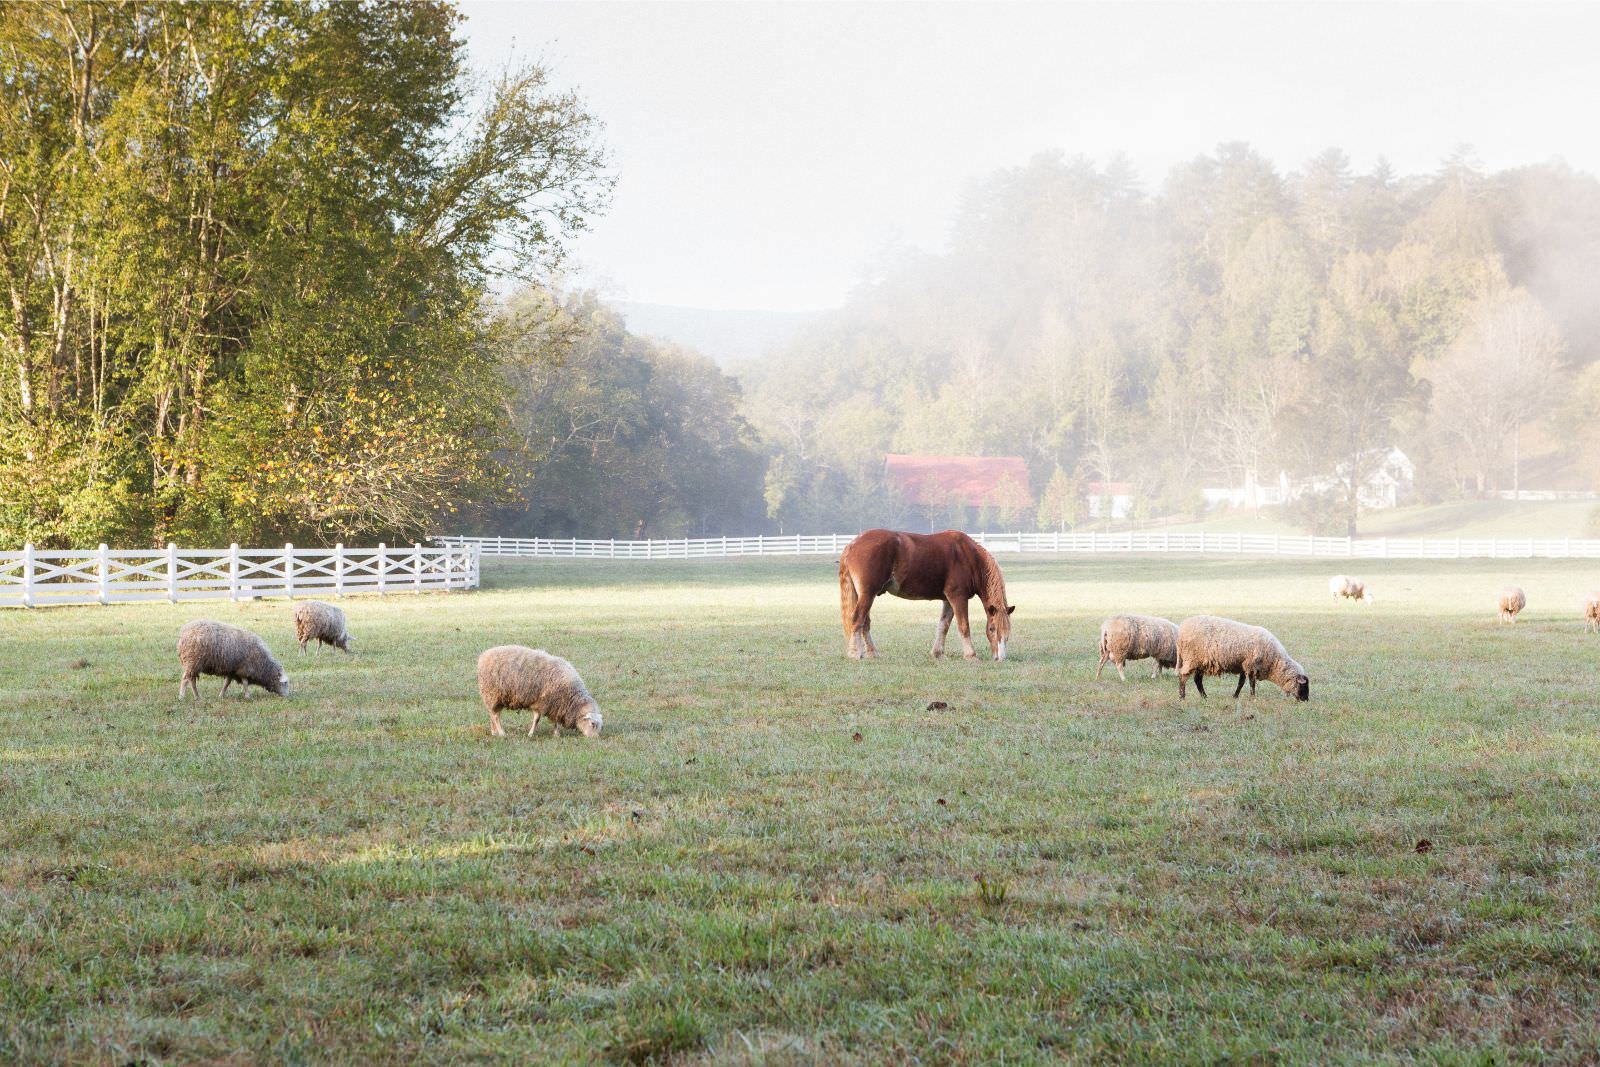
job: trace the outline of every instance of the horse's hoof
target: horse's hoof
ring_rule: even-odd
[[[978,658],[977,653],[964,653],[964,659],[970,660],[974,660]]]

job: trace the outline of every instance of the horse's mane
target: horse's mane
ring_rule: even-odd
[[[983,546],[974,541],[978,554],[982,595],[981,599],[988,603],[994,603],[1002,610],[1006,607],[1005,585],[1003,575],[992,554]]]

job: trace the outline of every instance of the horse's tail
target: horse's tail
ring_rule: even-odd
[[[839,563],[839,578],[842,626],[847,645],[851,642],[853,634],[853,618],[859,599],[850,570],[845,558],[842,555]]]

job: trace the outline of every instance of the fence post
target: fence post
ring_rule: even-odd
[[[380,596],[385,595],[385,572],[386,568],[385,557],[386,544],[380,542],[377,547],[376,560],[377,583]]]
[[[414,592],[419,594],[422,590],[422,551],[419,543],[413,541],[413,558]]]
[[[229,579],[230,599],[237,604],[239,597],[238,577],[239,565],[239,545],[233,542],[230,546],[229,565]]]
[[[1282,557],[1281,538],[1281,534],[1274,534],[1273,551],[1273,555],[1276,557]]]
[[[177,556],[175,543],[169,542],[167,546],[167,575],[169,603],[177,603]]]
[[[1379,539],[1380,547],[1380,557],[1385,559],[1389,558],[1388,547],[1388,539],[1386,536]]]
[[[337,596],[342,598],[344,594],[344,547],[342,543],[336,543],[334,554],[335,582]]]
[[[101,543],[98,549],[98,560],[97,569],[99,590],[98,596],[100,604],[109,604],[109,549],[107,544]]]
[[[293,543],[285,543],[284,550],[284,568],[285,590],[287,597],[292,600],[294,595],[293,584],[294,571],[293,560]]]
[[[1206,535],[1204,529],[1200,533],[1199,546],[1200,544],[1199,551],[1202,556],[1206,553]]]
[[[24,544],[23,558],[22,587],[22,602],[25,607],[33,607],[34,572],[35,568],[34,553],[35,549],[32,541]]]
[[[614,559],[616,556],[616,539],[612,537],[609,541],[609,553],[608,558]]]

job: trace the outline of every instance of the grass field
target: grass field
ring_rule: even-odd
[[[1600,637],[1584,634],[1577,605],[1600,571],[1570,562],[1371,563],[1361,569],[1379,598],[1370,608],[1327,600],[1327,563],[1004,560],[1018,612],[1009,662],[930,661],[933,605],[879,601],[876,663],[844,660],[831,559],[667,564],[487,564],[481,593],[346,601],[360,655],[292,656],[287,603],[70,608],[0,614],[0,1062],[719,1060],[723,1062],[1025,1062],[1047,1060],[1326,1062],[1600,1059]],[[1234,614],[1272,627],[1311,673],[1312,703],[1295,705],[1270,686],[1236,719],[1225,681],[1179,705],[1174,678],[1093,681],[1098,620],[1112,610]],[[550,648],[575,661],[606,711],[604,737],[561,736],[489,738],[472,671],[477,651],[508,640]],[[181,621],[210,614],[258,629],[285,658],[296,690],[288,699],[218,700],[179,705],[173,643]],[[1496,625],[1494,597],[1507,578],[1526,586],[1531,606],[1516,628]]]

